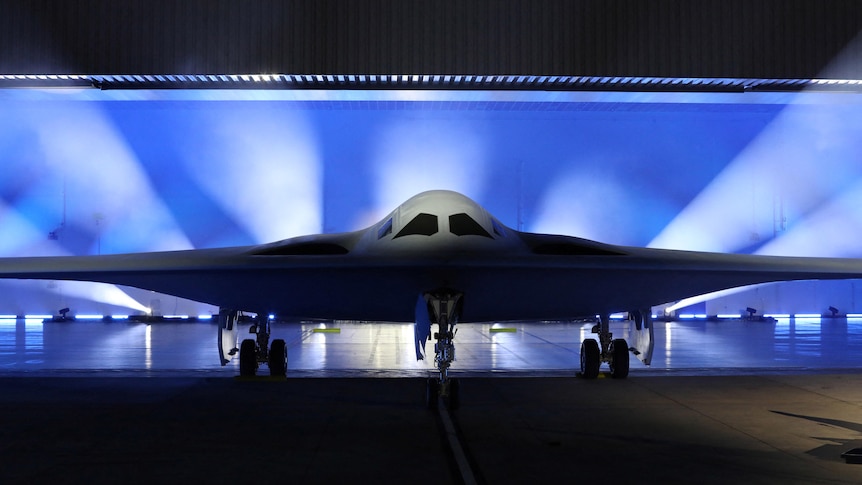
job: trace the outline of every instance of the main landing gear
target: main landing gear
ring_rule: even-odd
[[[429,409],[437,409],[438,397],[442,397],[450,409],[458,409],[460,402],[460,384],[458,380],[449,376],[449,369],[455,358],[455,349],[453,341],[456,332],[454,328],[460,316],[463,298],[462,293],[446,289],[431,292],[424,294],[429,319],[438,326],[438,331],[433,334],[435,341],[435,363],[439,375],[435,377],[429,377],[426,384],[426,404]]]
[[[247,377],[255,376],[260,364],[268,365],[271,377],[282,377],[286,376],[287,360],[287,354],[285,341],[281,339],[274,339],[270,346],[270,323],[266,313],[259,313],[256,322],[249,330],[249,334],[256,334],[256,339],[244,339],[240,346],[240,376]]]
[[[612,378],[623,379],[629,375],[629,348],[625,339],[614,339],[609,327],[609,315],[605,314],[600,316],[599,322],[593,327],[592,332],[598,334],[599,340],[586,339],[582,342],[580,352],[580,362],[581,376],[587,379],[594,379],[598,377],[601,363],[608,363]]]

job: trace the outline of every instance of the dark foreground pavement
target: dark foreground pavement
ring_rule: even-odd
[[[313,378],[247,381],[218,377],[0,377],[0,483],[230,483],[458,483],[462,477],[442,429],[440,416],[423,408],[424,383],[421,379]],[[704,377],[633,377],[622,382],[609,379],[475,377],[462,380],[462,408],[452,414],[474,475],[480,483],[585,483],[596,480],[618,483],[862,483],[862,465],[845,464],[839,454],[862,444],[862,374],[829,375],[716,376]]]

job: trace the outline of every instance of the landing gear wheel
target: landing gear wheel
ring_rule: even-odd
[[[449,379],[448,402],[448,409],[452,411],[457,410],[460,405],[460,383],[459,379]]]
[[[623,379],[627,377],[629,372],[629,352],[627,342],[623,339],[616,339],[612,341],[609,351],[611,358],[609,364],[612,377],[616,379]]]
[[[439,387],[439,381],[435,378],[428,378],[426,385],[426,407],[430,410],[436,410],[438,405]]]
[[[251,339],[246,339],[242,341],[240,348],[240,376],[247,377],[252,377],[256,375],[257,367],[257,350],[255,341]]]
[[[598,377],[600,364],[600,352],[598,342],[592,339],[585,339],[582,343],[580,350],[580,365],[582,378],[590,379],[594,379]]]
[[[270,370],[270,375],[274,377],[286,377],[287,361],[287,354],[285,342],[283,339],[277,339],[272,341],[270,348],[268,365]]]

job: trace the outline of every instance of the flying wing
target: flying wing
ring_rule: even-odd
[[[258,246],[120,255],[0,259],[0,278],[83,280],[132,286],[208,303],[229,310],[241,310],[290,318],[308,318],[419,322],[417,296],[428,301],[428,308],[449,309],[430,313],[431,322],[444,326],[443,337],[455,323],[515,320],[530,321],[563,319],[623,312],[642,315],[638,332],[650,327],[647,316],[650,306],[731,287],[781,280],[862,278],[862,261],[849,259],[753,256],[665,250],[616,246],[568,236],[524,233],[506,227],[472,200],[451,191],[429,191],[411,198],[378,223],[366,229],[349,233],[305,236]],[[612,361],[611,342],[602,342],[601,360]],[[651,341],[646,349],[631,348],[641,357],[651,352]],[[446,351],[448,343],[438,343],[438,353]],[[417,339],[431,333],[423,327]]]
[[[279,314],[283,317],[414,322],[417,294],[443,287],[456,289],[466,295],[461,321],[549,320],[630,311],[726,288],[773,281],[862,278],[862,261],[853,259],[756,256],[678,251],[615,246],[567,236],[523,233],[495,224],[504,235],[458,236],[440,228],[435,235],[377,236],[383,221],[361,232],[308,236],[257,246],[99,256],[0,258],[0,278],[94,281],[132,286],[187,298],[221,307]]]

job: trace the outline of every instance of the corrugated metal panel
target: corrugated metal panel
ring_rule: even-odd
[[[862,29],[862,2],[855,0],[491,0],[154,0],[6,0],[0,4],[0,72],[9,73],[323,73],[510,74],[693,77],[797,78],[814,77]],[[847,54],[853,61],[833,75],[862,78],[861,49]]]

